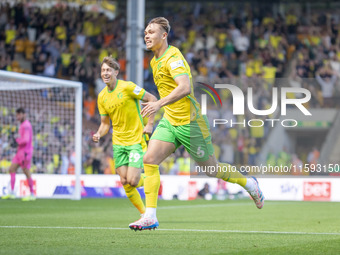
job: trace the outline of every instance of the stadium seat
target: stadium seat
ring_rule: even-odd
[[[12,66],[12,70],[13,72],[17,72],[21,73],[22,71],[22,67],[21,69],[20,65],[18,61],[12,61],[11,68]]]
[[[15,52],[18,53],[23,53],[25,49],[25,44],[24,40],[20,39],[17,39],[15,42]]]
[[[33,60],[33,54],[35,50],[35,43],[28,40],[27,40],[25,44],[25,58],[28,60]]]

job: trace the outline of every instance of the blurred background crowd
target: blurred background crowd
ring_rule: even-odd
[[[321,8],[307,8],[307,4],[286,4],[278,8],[270,3],[255,5],[245,2],[239,4],[222,2],[183,2],[180,6],[166,2],[162,4],[146,0],[151,3],[146,12],[146,21],[155,16],[163,16],[169,19],[172,28],[169,37],[169,43],[182,51],[191,68],[195,87],[199,87],[198,81],[209,84],[224,83],[237,84],[244,92],[250,85],[253,89],[254,107],[258,109],[269,109],[272,99],[272,88],[278,84],[281,79],[286,79],[291,86],[307,88],[312,94],[312,98],[306,107],[321,108],[334,108],[340,105],[339,73],[340,69],[340,18],[339,9],[325,5]],[[98,173],[114,174],[114,163],[112,156],[111,138],[109,134],[98,144],[92,143],[92,135],[98,128],[100,121],[95,98],[105,86],[100,77],[100,63],[105,56],[111,55],[118,60],[121,68],[119,78],[126,79],[125,43],[126,39],[126,4],[119,2],[116,7],[115,18],[111,19],[104,14],[65,4],[53,6],[49,11],[27,4],[17,3],[12,5],[0,2],[0,69],[5,70],[78,81],[82,82],[84,94],[83,123],[83,172],[87,174]],[[33,124],[36,134],[50,136],[49,140],[37,139],[34,146],[37,152],[33,161],[33,172],[62,173],[72,173],[73,167],[74,148],[65,137],[69,137],[72,130],[68,121],[51,123],[45,133],[40,120],[34,118],[37,113],[32,109],[29,116]],[[259,151],[270,131],[267,125],[257,128],[239,126],[234,128],[221,126],[211,129],[216,155],[220,161],[238,165],[255,165]],[[299,164],[317,161],[320,148],[310,147],[308,153],[294,154],[284,151],[277,155],[268,155],[268,164]],[[189,174],[190,168],[188,155],[182,147],[161,165],[160,171],[164,174]],[[209,105],[210,118],[218,118],[231,119],[238,122],[255,118],[249,111],[242,117],[233,116],[231,95],[225,92],[221,96],[224,103],[221,109],[213,105]],[[2,134],[0,170],[5,173],[14,151],[6,137],[14,127],[6,128],[2,127]],[[149,65],[153,53],[144,51],[144,89],[158,96]],[[0,113],[1,123],[12,113],[13,109],[2,107]],[[43,150],[41,143],[53,140],[63,141],[61,147],[49,145]],[[156,117],[157,122],[161,117],[161,111]]]

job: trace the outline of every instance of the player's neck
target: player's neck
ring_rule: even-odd
[[[157,59],[161,57],[167,49],[169,45],[167,44],[169,43],[164,43],[158,50],[154,51],[155,58]]]
[[[110,84],[106,85],[108,86],[109,91],[113,91],[115,89],[117,81],[117,79],[113,79],[115,80]]]

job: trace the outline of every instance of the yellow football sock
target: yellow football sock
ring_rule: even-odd
[[[217,173],[216,177],[225,181],[232,183],[236,183],[243,187],[245,187],[245,186],[247,182],[247,178],[238,171],[232,171],[232,166],[226,163],[221,163],[219,162],[220,169],[219,170]]]
[[[142,173],[140,178],[139,182],[136,187],[137,188],[144,186],[144,182],[145,174]]]
[[[146,202],[146,206],[147,208],[151,207],[153,208],[157,208],[158,190],[159,192],[160,182],[160,178],[159,167],[158,165],[148,164],[144,164],[145,179],[144,180],[144,187]]]
[[[125,191],[127,196],[133,205],[138,209],[141,214],[144,214],[145,212],[145,207],[140,195],[137,189],[129,184],[125,184],[127,185],[123,185]]]

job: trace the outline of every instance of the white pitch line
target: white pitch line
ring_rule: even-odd
[[[258,234],[270,234],[293,235],[331,235],[340,236],[340,233],[333,233],[311,232],[292,232],[270,231],[257,231],[235,230],[213,230],[205,229],[207,230],[201,229],[157,229],[157,231],[162,231],[185,232],[200,232],[223,233],[232,233],[253,234],[251,233]],[[0,226],[0,228],[17,229],[70,229],[93,230],[129,230],[128,228],[124,228],[104,227],[70,227],[64,226],[66,227],[60,226]]]
[[[246,205],[254,206],[254,203],[250,200],[249,202],[235,203],[231,203],[207,204],[186,205],[170,206],[160,206],[156,209],[180,209],[191,208],[195,208],[199,207],[200,208],[219,207],[241,206],[248,206]],[[270,205],[285,205],[295,203],[293,202],[268,202],[268,201],[264,203]]]
[[[202,208],[217,207],[221,207],[236,206],[241,205],[239,206],[248,205],[252,205],[251,203],[247,202],[248,203],[244,203],[226,204],[228,203],[222,204],[203,204],[191,205],[187,205],[169,206],[160,206],[156,209],[177,209],[194,208]]]

